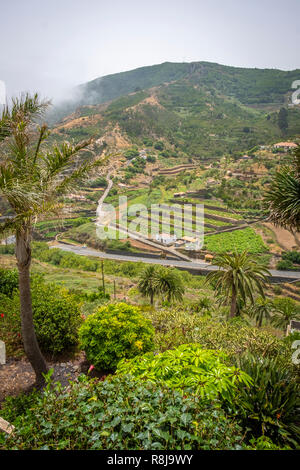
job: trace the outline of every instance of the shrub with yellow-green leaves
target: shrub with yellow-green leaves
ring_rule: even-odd
[[[97,369],[106,370],[112,370],[116,368],[120,360],[125,358],[129,359],[153,350],[154,344],[154,329],[150,320],[145,318],[138,307],[131,306],[124,303],[117,303],[104,306],[100,308],[84,322],[80,329],[79,334],[81,347],[85,351],[87,358]]]

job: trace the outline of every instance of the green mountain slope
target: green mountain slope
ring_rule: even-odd
[[[98,104],[106,102],[135,91],[142,90],[183,79],[184,78],[194,85],[206,86],[210,89],[238,99],[245,104],[276,103],[283,103],[287,94],[291,89],[292,81],[299,79],[300,70],[291,71],[287,72],[273,69],[258,69],[238,68],[205,62],[183,63],[171,63],[167,62],[160,65],[139,68],[135,70],[106,76],[90,82],[80,87],[83,104]]]
[[[83,118],[84,120],[74,121],[74,125],[64,127],[60,132],[79,139],[91,134],[104,138],[114,129],[118,128],[126,141],[132,144],[142,145],[145,138],[164,140],[169,151],[175,155],[179,152],[185,155],[201,159],[216,158],[226,153],[234,153],[248,150],[256,145],[271,143],[279,139],[295,138],[300,132],[300,106],[289,107],[292,82],[300,77],[300,70],[288,72],[266,69],[265,70],[236,68],[205,62],[186,64],[166,63],[100,78],[81,86],[79,108],[69,120]],[[287,108],[287,127],[283,130],[279,125],[278,114],[281,107]]]

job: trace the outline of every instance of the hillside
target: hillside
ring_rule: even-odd
[[[62,118],[56,129],[61,136],[79,140],[92,134],[106,141],[110,147],[119,149],[134,144],[143,146],[145,138],[165,141],[171,156],[194,157],[198,159],[218,158],[226,153],[233,154],[244,152],[257,145],[268,144],[283,138],[294,138],[299,134],[300,120],[300,106],[289,106],[292,82],[300,76],[300,71],[285,71],[265,69],[247,69],[230,67],[206,62],[189,63],[167,63],[107,76],[80,86],[77,90],[77,100],[53,111],[57,119]],[[283,126],[279,118],[279,111],[283,106],[288,112]]]

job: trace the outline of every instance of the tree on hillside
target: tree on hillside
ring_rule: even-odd
[[[269,214],[269,219],[274,225],[282,227],[291,231],[291,232],[300,231],[300,144],[295,151],[293,161],[291,165],[285,165],[276,172],[265,195],[264,201]]]
[[[158,266],[156,275],[157,277],[158,290],[161,295],[166,296],[168,302],[177,301],[181,301],[183,297],[184,293],[184,287],[181,276],[173,269]]]
[[[154,298],[156,294],[157,296],[159,292],[158,288],[156,272],[156,266],[154,265],[148,265],[141,274],[138,285],[138,289],[143,296],[147,298],[147,297],[151,299],[150,300],[151,305],[155,304],[154,303]]]
[[[144,271],[141,274],[140,279],[138,284],[138,288],[142,295],[150,298],[151,305],[154,305],[154,296],[165,296],[169,302],[176,300],[181,301],[184,293],[184,288],[182,280],[178,273],[174,270],[156,265],[151,265],[146,267]]]
[[[288,128],[288,113],[286,109],[287,108],[281,108],[278,114],[278,126],[284,136],[287,132]]]
[[[256,258],[245,251],[241,253],[225,254],[219,255],[214,261],[215,265],[219,266],[219,270],[209,274],[206,281],[212,283],[219,292],[225,297],[226,301],[230,301],[230,317],[235,317],[237,313],[237,307],[238,299],[240,299],[245,303],[249,300],[254,305],[254,295],[257,291],[264,298],[264,290],[269,272],[266,267],[258,263]]]
[[[300,316],[300,309],[299,305],[293,299],[281,297],[277,297],[279,298],[275,298],[273,302],[274,314],[272,317],[272,322],[275,327],[282,329],[286,331],[288,325],[290,324],[291,320],[299,320]]]
[[[272,302],[268,299],[266,298],[260,297],[258,298],[257,298],[254,305],[252,305],[249,311],[249,316],[255,320],[256,321],[256,325],[259,329],[262,325],[264,320],[270,320],[271,318],[271,314],[273,310],[273,306]]]
[[[87,148],[92,140],[85,141],[76,145],[65,142],[61,145],[48,146],[44,145],[50,133],[46,125],[39,127],[36,123],[48,106],[49,102],[42,102],[37,94],[33,96],[25,95],[13,100],[11,106],[5,108],[0,118],[0,194],[9,204],[12,210],[13,216],[0,225],[0,232],[3,237],[13,233],[16,237],[16,245],[15,249],[19,278],[22,336],[25,352],[35,372],[37,386],[43,385],[44,381],[43,374],[47,372],[47,365],[41,353],[36,337],[33,322],[30,277],[32,230],[33,225],[39,217],[49,213],[57,213],[62,204],[57,201],[59,197],[72,188],[76,182],[80,180],[96,166],[100,164],[100,160],[92,162],[84,160],[82,164],[77,160],[79,151]]]

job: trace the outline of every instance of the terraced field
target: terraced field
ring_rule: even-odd
[[[205,246],[207,250],[216,253],[232,252],[233,251],[241,252],[246,250],[250,253],[257,254],[267,252],[267,248],[263,242],[261,236],[256,233],[253,228],[248,227],[244,229],[231,232],[222,233],[205,237]]]

